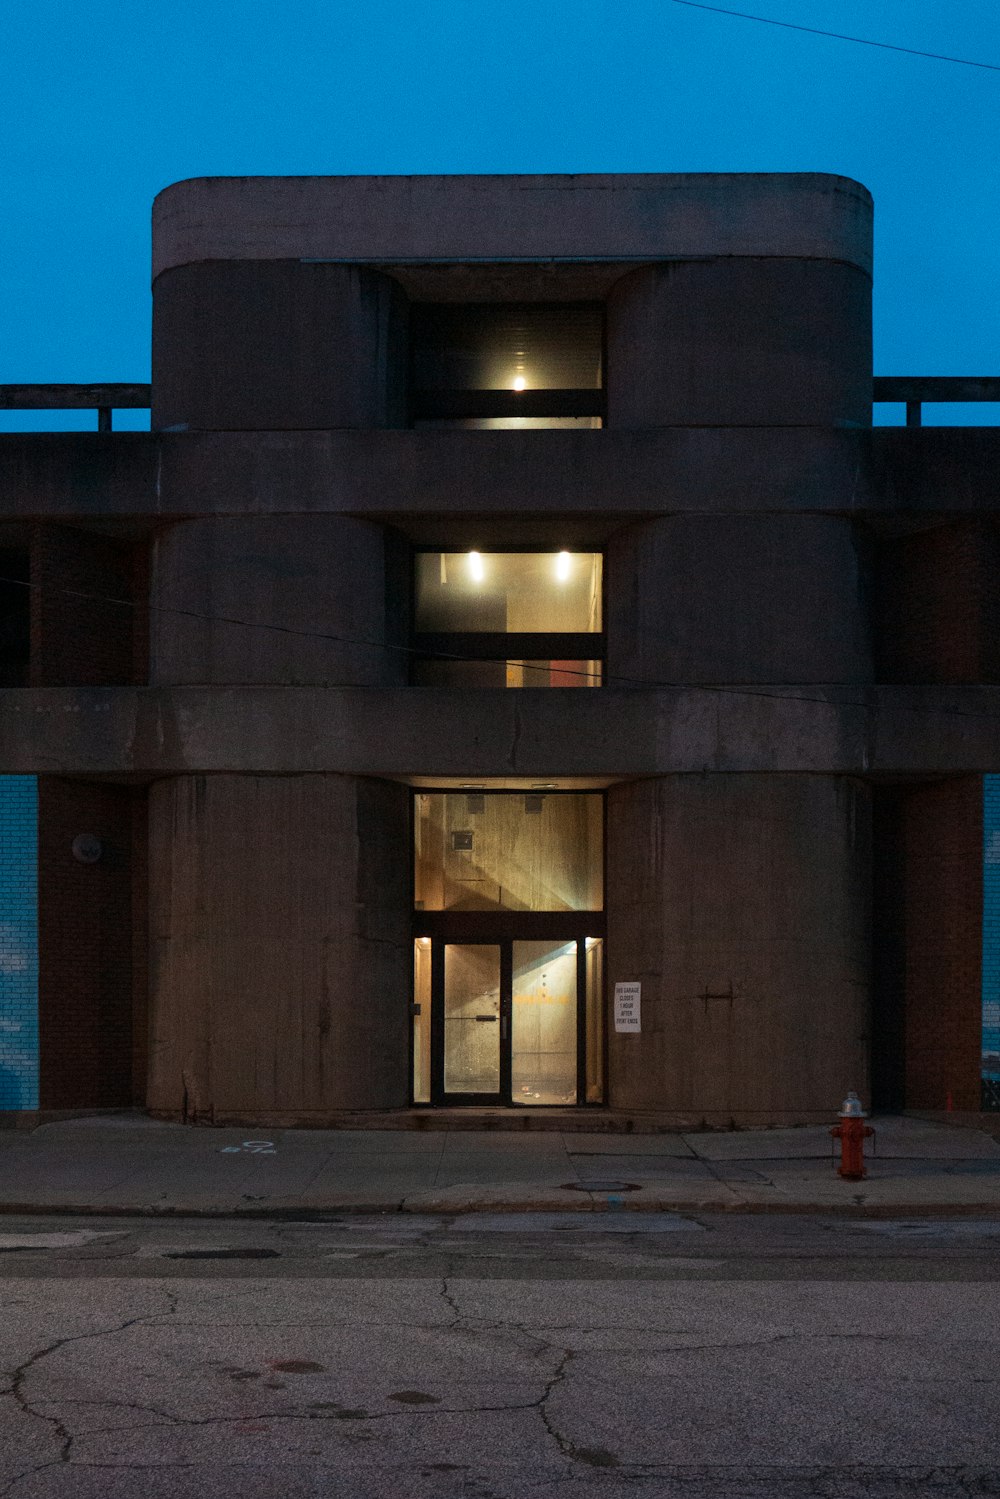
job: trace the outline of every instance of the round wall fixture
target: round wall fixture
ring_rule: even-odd
[[[78,861],[85,864],[93,864],[99,861],[103,852],[103,846],[101,840],[93,834],[79,834],[72,840],[72,856]]]

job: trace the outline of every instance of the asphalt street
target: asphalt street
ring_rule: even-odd
[[[1000,1495],[1000,1218],[878,1219],[610,1213],[598,1214],[364,1215],[270,1222],[43,1217],[0,1221],[2,1364],[0,1494],[16,1499],[174,1499],[225,1493],[245,1499],[305,1499],[613,1499],[624,1495],[730,1499]]]

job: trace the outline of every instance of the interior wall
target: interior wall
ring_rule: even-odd
[[[414,818],[417,908],[429,911],[454,910],[500,910],[545,911],[600,910],[603,905],[603,797],[599,794],[482,794],[421,792],[417,795]]]

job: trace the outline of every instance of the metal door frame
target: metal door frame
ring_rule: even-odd
[[[602,1106],[586,1104],[587,1048],[586,1025],[586,937],[605,938],[604,913],[425,913],[419,918],[414,935],[431,937],[431,1106],[531,1108]],[[577,1061],[576,1100],[573,1105],[527,1104],[511,1097],[513,945],[516,941],[544,941],[576,943],[576,1045]],[[445,946],[455,944],[498,946],[500,953],[500,1086],[498,1094],[445,1093],[444,1087],[444,970]],[[601,1055],[601,1071],[605,1071],[605,1055]],[[606,1007],[601,995],[602,1012]],[[606,1052],[606,1038],[601,1049]]]

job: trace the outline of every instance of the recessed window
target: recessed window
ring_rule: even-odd
[[[2,548],[0,552],[0,688],[27,687],[29,670],[30,626],[29,556],[26,549]]]
[[[415,903],[418,911],[504,911],[541,912],[597,911],[603,908],[603,802],[599,793],[495,794],[483,797],[484,808],[470,829],[468,799],[464,793],[418,793],[415,805]]]
[[[414,585],[414,682],[418,685],[529,687],[595,686],[600,684],[603,652],[602,554],[564,550],[548,552],[470,552],[423,552],[416,554]]]
[[[603,307],[599,304],[424,304],[413,307],[411,315],[411,401],[414,423],[487,428],[600,427],[603,415]]]

